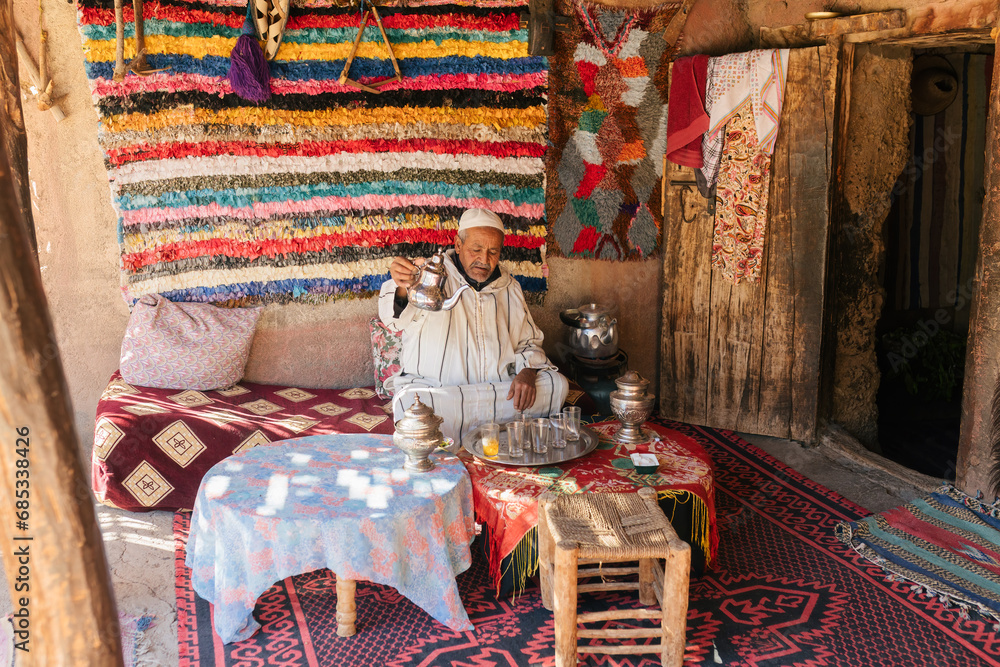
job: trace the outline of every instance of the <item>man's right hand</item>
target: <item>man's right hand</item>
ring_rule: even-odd
[[[418,267],[424,263],[424,258],[419,258],[413,261],[401,257],[395,257],[391,263],[389,268],[390,276],[397,286],[395,293],[395,297],[405,297],[409,288],[415,283],[418,272]]]

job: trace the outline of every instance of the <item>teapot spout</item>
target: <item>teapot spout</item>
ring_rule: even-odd
[[[459,287],[452,296],[445,300],[441,305],[441,310],[450,310],[457,304],[459,299],[464,291],[471,289],[471,285],[465,284]]]

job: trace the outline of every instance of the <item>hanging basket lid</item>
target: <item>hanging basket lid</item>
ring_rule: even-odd
[[[921,55],[914,59],[911,81],[911,100],[913,113],[924,116],[934,115],[944,110],[953,103],[957,96],[959,84],[955,69],[947,59],[938,55]]]

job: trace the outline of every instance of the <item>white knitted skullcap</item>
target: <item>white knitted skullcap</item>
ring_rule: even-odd
[[[459,230],[461,232],[474,227],[491,227],[505,233],[503,224],[499,217],[491,211],[479,208],[473,208],[464,212],[460,219]]]

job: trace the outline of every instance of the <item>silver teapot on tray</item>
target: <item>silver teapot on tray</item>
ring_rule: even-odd
[[[568,342],[572,352],[579,358],[588,359],[605,359],[613,357],[618,354],[618,339],[617,320],[612,315],[612,308],[608,306],[589,302],[576,309],[563,310],[560,314],[561,321],[570,327]]]
[[[457,303],[462,293],[471,288],[468,284],[464,284],[449,297],[445,297],[444,288],[447,276],[444,264],[444,250],[439,250],[422,265],[418,269],[417,277],[408,290],[408,301],[416,307],[430,311],[451,310]]]

